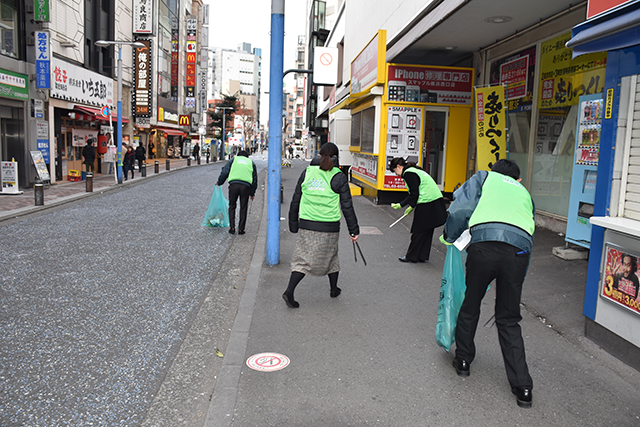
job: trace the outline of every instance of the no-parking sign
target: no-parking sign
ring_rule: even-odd
[[[247,359],[246,363],[249,368],[259,371],[268,372],[280,370],[288,366],[290,362],[289,358],[281,354],[275,353],[262,353],[251,356]]]
[[[322,47],[314,47],[314,54],[313,81],[315,85],[335,85],[337,82],[338,60],[338,48]]]

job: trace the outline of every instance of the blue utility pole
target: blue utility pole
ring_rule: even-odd
[[[270,60],[269,123],[268,167],[267,222],[266,251],[266,265],[279,265],[280,245],[280,230],[281,202],[280,198],[281,176],[282,130],[281,122],[283,89],[283,60],[284,38],[284,22],[285,0],[272,0]]]

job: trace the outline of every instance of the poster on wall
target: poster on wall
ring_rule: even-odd
[[[76,147],[84,147],[87,143],[87,141],[92,140],[92,144],[94,147],[98,145],[97,144],[98,131],[96,130],[72,129],[72,145]]]
[[[536,53],[536,48],[535,46],[491,63],[490,76],[490,85],[494,85],[505,84],[514,90],[510,93],[508,89],[506,99],[507,105],[509,113],[514,113],[532,110],[535,75]],[[527,63],[526,70],[526,75],[523,74],[525,69],[521,68]],[[526,81],[525,86],[522,86],[523,81]],[[524,94],[520,96],[523,90],[524,88]]]
[[[600,295],[604,299],[610,301],[634,312],[640,315],[639,280],[640,273],[638,270],[638,254],[608,243],[604,246],[606,255],[604,272]]]
[[[478,170],[490,170],[495,162],[506,157],[506,121],[504,104],[505,96],[505,88],[501,85],[487,87],[477,88],[475,93],[476,105],[477,158],[478,166]]]
[[[423,109],[414,107],[388,106],[387,134],[386,145],[386,159],[384,183],[384,188],[395,189],[406,189],[403,179],[392,172],[388,170],[387,166],[394,157],[402,157],[409,162],[419,163],[420,151],[420,140],[422,125],[422,117]]]
[[[369,155],[357,153],[353,153],[352,157],[352,161],[351,172],[364,178],[375,183],[377,179],[378,157],[373,155]]]
[[[604,92],[607,52],[600,52],[581,55],[572,60],[572,50],[564,46],[571,38],[572,34],[568,33],[541,44],[540,72],[540,78],[538,94],[540,108],[545,109],[576,105],[580,96],[600,93]]]

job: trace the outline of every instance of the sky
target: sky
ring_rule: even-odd
[[[271,0],[232,0],[228,1],[216,0],[204,1],[209,4],[209,46],[236,49],[241,42],[251,43],[252,48],[262,48],[261,112],[260,123],[266,125],[268,119],[269,95],[263,93],[269,91],[270,59]],[[283,71],[295,68],[297,39],[299,35],[305,35],[307,16],[306,8],[307,0],[285,0],[285,30]],[[292,72],[285,78],[285,89],[292,91],[295,85]]]

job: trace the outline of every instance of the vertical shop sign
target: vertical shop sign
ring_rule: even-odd
[[[172,37],[171,46],[171,100],[175,102],[179,101],[178,100],[179,64],[179,20],[175,17],[171,17],[171,25],[172,29],[171,31]]]
[[[195,108],[195,97],[196,75],[197,43],[197,16],[189,16],[187,19],[187,34],[186,57],[186,108]]]
[[[572,60],[572,49],[568,49],[565,45],[571,38],[572,34],[568,33],[541,44],[539,102],[540,108],[545,109],[574,105],[578,104],[579,96],[602,93],[604,89],[607,52],[600,52],[581,55]]]
[[[48,31],[36,31],[35,34],[36,72],[36,87],[40,89],[50,89],[50,37]]]
[[[153,34],[153,0],[133,0],[133,34]]]
[[[152,99],[151,95],[152,91],[152,63],[151,40],[137,40],[146,46],[142,48],[134,48],[134,58],[135,70],[133,80],[135,90],[132,91],[132,101],[134,108],[134,115],[137,117],[150,117],[152,109]]]
[[[47,121],[37,120],[36,123],[36,136],[37,148],[42,154],[43,159],[44,163],[48,164],[50,163],[49,154],[50,147],[49,144],[49,124]]]
[[[34,20],[42,22],[43,21],[49,21],[49,0],[34,0],[34,12],[35,17]]]
[[[490,170],[495,162],[506,157],[506,117],[504,105],[505,95],[504,87],[500,85],[475,89],[476,108],[477,152],[478,170]]]
[[[422,108],[395,106],[388,106],[386,158],[386,166],[390,163],[391,159],[395,157],[402,157],[409,162],[419,163],[420,149],[420,138],[422,126]],[[384,184],[384,188],[397,189],[405,189],[404,180],[385,168]]]

